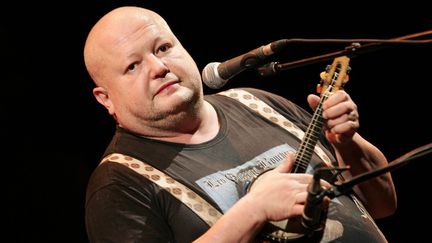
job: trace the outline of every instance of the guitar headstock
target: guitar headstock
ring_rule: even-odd
[[[346,56],[342,56],[334,59],[332,64],[327,67],[326,71],[321,73],[320,76],[321,80],[317,87],[317,92],[322,95],[326,90],[330,86],[332,86],[332,92],[336,91],[343,88],[346,83],[349,79],[349,73],[351,69],[349,66],[350,59]]]

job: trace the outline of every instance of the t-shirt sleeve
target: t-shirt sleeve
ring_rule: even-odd
[[[158,199],[154,192],[155,188],[151,183],[144,185],[134,185],[133,177],[130,184],[121,178],[127,173],[131,174],[129,169],[119,164],[107,162],[100,165],[90,179],[89,187],[87,192],[86,213],[85,218],[89,241],[93,243],[98,242],[170,242],[171,233],[161,216],[155,213],[161,211],[157,209],[158,205]],[[137,178],[137,180],[142,180],[142,178]]]

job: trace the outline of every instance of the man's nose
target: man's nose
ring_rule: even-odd
[[[163,77],[169,72],[169,69],[164,61],[160,58],[152,54],[153,55],[149,55],[147,62],[147,63],[149,70],[149,74],[152,79]]]

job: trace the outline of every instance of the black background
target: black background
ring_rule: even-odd
[[[242,2],[226,1],[186,3],[162,1],[88,1],[80,3],[58,1],[53,3],[25,2],[21,1],[3,5],[1,19],[2,86],[1,91],[2,154],[3,208],[8,242],[87,242],[84,221],[84,205],[86,184],[113,132],[114,124],[103,107],[96,102],[91,93],[93,85],[83,65],[82,50],[87,33],[98,18],[114,7],[124,5],[136,5],[150,8],[164,16],[174,32],[202,69],[208,62],[223,61],[278,39],[305,38],[378,38],[387,39],[432,30],[432,16],[426,6],[412,1],[403,3],[327,2],[318,4],[313,2],[267,1],[258,3]],[[432,44],[392,47],[352,58],[350,79],[345,87],[359,107],[362,135],[382,149],[390,161],[413,149],[431,142],[430,94]],[[399,206],[395,215],[376,221],[390,242],[402,242],[428,237],[427,232],[431,215],[429,205],[431,157],[426,156],[392,172],[399,197]],[[262,78],[253,69],[243,72],[231,80],[224,88],[247,86],[266,89],[291,99],[306,108],[306,95],[313,92],[327,61],[285,71],[276,77]],[[345,44],[294,44],[278,57],[280,61],[291,61],[344,49]],[[205,93],[218,91],[206,88]]]

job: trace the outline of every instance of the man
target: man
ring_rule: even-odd
[[[162,17],[149,10],[136,7],[122,7],[113,10],[99,20],[89,33],[84,50],[85,65],[96,85],[92,93],[114,118],[118,124],[116,132],[104,155],[105,159],[93,173],[88,186],[86,208],[86,223],[90,242],[249,242],[266,235],[265,230],[270,221],[281,222],[285,219],[295,219],[302,215],[312,177],[309,173],[290,173],[293,166],[293,153],[300,143],[298,138],[230,97],[220,95],[204,96],[200,73],[194,61],[172,32]],[[359,126],[357,107],[345,91],[336,91],[323,105],[323,116],[325,120],[325,134],[321,137],[319,145],[332,163],[351,166],[346,178],[387,165],[387,160],[381,152],[356,132]],[[325,231],[322,241],[340,240],[366,242],[385,242],[384,238],[358,199],[351,195],[336,198],[330,202]],[[158,184],[130,168],[115,162],[113,153],[125,155],[126,160],[139,160],[145,162],[149,171],[162,171],[155,178],[165,177],[170,181],[179,182],[202,198],[222,214],[214,223],[208,223],[198,215],[193,207],[176,199],[173,191],[165,190]],[[384,217],[394,212],[396,205],[396,194],[390,174],[386,174],[358,185],[354,190],[373,218]],[[310,114],[284,98],[264,91],[253,89],[243,89],[268,105],[304,130],[310,121]],[[315,168],[325,162],[314,153],[310,166]],[[319,103],[319,96],[309,95],[308,100],[313,109]],[[322,180],[321,185],[326,188],[331,187],[328,182]],[[253,186],[243,187],[251,182]]]

